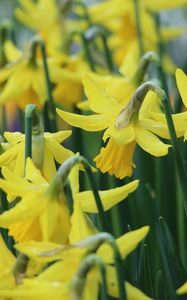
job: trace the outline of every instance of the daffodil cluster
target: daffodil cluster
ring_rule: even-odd
[[[176,300],[177,295],[187,293],[186,272],[186,251],[187,183],[185,149],[184,143],[187,137],[187,80],[186,69],[177,68],[168,45],[186,32],[185,26],[170,26],[163,21],[165,15],[177,10],[180,16],[187,7],[187,0],[104,0],[100,1],[54,0],[18,0],[13,10],[15,22],[0,22],[0,201],[0,300],[106,300],[110,299],[129,300]],[[19,36],[19,27],[23,32],[23,37]]]

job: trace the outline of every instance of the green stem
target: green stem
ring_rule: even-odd
[[[92,253],[97,251],[102,244],[106,243],[110,245],[113,251],[114,263],[115,263],[117,280],[118,281],[119,299],[122,300],[127,300],[126,289],[125,290],[124,278],[125,280],[123,261],[117,244],[114,238],[111,234],[104,232],[102,232],[87,238],[83,241],[79,242],[79,247],[81,244],[88,247],[89,251],[93,252]]]
[[[46,50],[44,42],[40,41],[39,43],[40,45],[43,61],[44,70],[46,83],[48,95],[47,107],[48,111],[48,115],[50,122],[51,126],[51,130],[52,132],[56,132],[57,131],[56,114],[56,110],[54,102],[52,95],[52,84],[50,78],[49,71],[48,67],[47,60]]]
[[[135,18],[136,30],[139,47],[139,51],[141,57],[142,56],[144,52],[144,48],[142,36],[141,24],[140,13],[139,0],[133,0],[134,2],[134,6]]]
[[[90,50],[89,46],[89,42],[86,37],[84,32],[83,32],[79,30],[75,30],[71,33],[73,38],[74,35],[76,35],[80,36],[82,43],[84,51],[86,58],[86,59],[88,62],[91,69],[91,70],[95,72],[95,63]]]
[[[180,181],[181,186],[183,195],[183,203],[186,216],[187,218],[187,179],[185,169],[183,163],[181,154],[179,148],[177,137],[173,121],[172,116],[171,110],[168,98],[165,93],[164,93],[162,97],[162,100],[164,111],[166,118],[169,131],[172,145],[173,152],[177,168],[178,174]]]
[[[32,158],[32,116],[33,112],[36,108],[36,106],[32,104],[30,104],[26,106],[25,117],[25,161],[28,157]]]
[[[113,249],[114,253],[114,257],[116,268],[116,273],[118,281],[119,297],[120,300],[126,300],[127,298],[124,282],[124,276],[123,263],[120,252],[119,251],[118,247],[114,239],[113,240],[111,243],[111,245]]]
[[[108,46],[107,37],[103,34],[102,33],[101,37],[103,44],[105,54],[106,60],[109,70],[110,71],[112,72],[110,73],[115,73],[115,69],[112,57],[111,52]]]
[[[87,61],[89,62],[90,67],[92,71],[96,71],[95,67],[95,63],[92,57],[91,52],[89,47],[89,43],[86,38],[84,34],[82,32],[81,36],[82,42],[84,49]]]
[[[72,286],[72,291],[73,299],[78,300],[84,299],[83,298],[83,296],[84,288],[86,284],[86,277],[88,273],[93,267],[97,267],[99,270],[101,275],[102,283],[102,291],[101,289],[102,295],[102,300],[108,300],[107,291],[106,272],[106,268],[104,263],[101,259],[101,258],[94,254],[91,254],[85,258],[84,259],[81,263],[77,272],[72,281],[71,288]]]

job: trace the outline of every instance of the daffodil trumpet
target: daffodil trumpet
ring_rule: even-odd
[[[92,268],[96,267],[99,269],[101,276],[101,280],[102,284],[101,291],[102,298],[103,300],[107,300],[108,299],[107,292],[106,271],[106,267],[104,263],[100,257],[95,254],[90,254],[83,259],[78,269],[71,282],[71,294],[72,300],[82,300],[83,298],[83,294],[86,283],[86,278],[88,273]]]
[[[109,231],[108,220],[107,222],[106,214],[105,214],[101,199],[97,189],[95,180],[90,166],[87,160],[82,156],[73,156],[64,161],[64,163],[62,164],[58,170],[57,174],[54,179],[49,188],[51,189],[55,189],[56,191],[56,185],[57,185],[63,189],[66,182],[68,176],[72,168],[77,164],[82,164],[87,172],[90,184],[91,185],[95,200],[98,210],[99,217],[101,228],[104,231]],[[59,186],[59,179],[61,183]]]

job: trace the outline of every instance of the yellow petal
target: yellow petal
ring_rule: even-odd
[[[108,97],[104,95],[104,93],[98,87],[94,82],[90,76],[85,76],[83,79],[83,86],[84,84],[85,93],[88,98],[90,102],[90,107],[94,112],[102,114],[117,115],[119,112],[121,108],[121,105],[114,99]]]
[[[47,182],[44,177],[43,177],[41,173],[36,167],[33,162],[30,158],[27,158],[26,163],[26,179],[31,182],[35,184],[42,184],[46,185],[47,183]]]
[[[139,126],[136,126],[135,129],[136,138],[135,136],[136,141],[139,145],[144,150],[152,155],[157,156],[163,156],[168,154],[168,147],[169,149],[170,145],[165,144],[158,139],[160,138],[157,137],[149,131]]]
[[[107,278],[107,285],[108,291],[110,296],[117,298],[119,297],[118,286],[115,268],[111,266],[107,266],[107,274],[106,272]],[[128,300],[150,300],[153,299],[147,296],[141,291],[126,281],[125,284],[126,291]]]
[[[109,210],[112,207],[120,202],[127,197],[129,193],[133,192],[138,186],[138,180],[135,180],[130,183],[120,187],[104,191],[99,191],[99,195],[100,195],[103,207],[105,211]],[[75,198],[75,203],[77,199],[80,203],[81,207],[83,211],[91,213],[95,213],[98,212],[98,211],[92,191],[85,191],[79,193],[74,196]]]
[[[94,115],[84,116],[71,113],[63,111],[59,109],[57,109],[57,114],[70,125],[84,129],[88,131],[99,131],[104,129],[110,126],[111,124],[111,120],[108,116],[100,115]]]
[[[0,260],[0,273],[3,273],[12,268],[16,260],[16,259],[9,249],[8,248],[5,243],[1,235],[0,236],[0,253],[1,251]]]
[[[64,131],[59,131],[55,133],[44,133],[44,137],[47,139],[54,139],[56,142],[61,143],[65,140],[70,136],[71,136],[72,132],[71,130],[62,130]]]
[[[180,95],[185,106],[187,109],[187,93],[186,89],[187,81],[187,77],[185,73],[180,69],[177,69],[176,72],[176,80],[178,88],[179,89]]]
[[[16,99],[28,90],[31,84],[33,76],[33,72],[27,67],[20,65],[22,66],[17,67],[16,71],[14,73],[8,80],[1,95],[0,96],[0,103],[3,104],[9,101]],[[18,87],[19,85],[19,89]]]
[[[116,128],[115,126],[111,126],[105,131],[103,136],[103,140],[106,141],[107,138],[110,137],[118,144],[121,145],[127,144],[131,142],[135,139],[135,134],[134,129],[132,125],[129,125],[124,128]]]
[[[164,124],[154,120],[150,119],[141,119],[139,122],[140,125],[144,128],[161,137],[166,139],[170,139],[170,136],[167,125],[164,125]]]
[[[14,62],[19,59],[22,55],[22,52],[9,40],[5,42],[4,47],[6,56],[8,60],[8,61],[13,62]]]
[[[43,163],[42,172],[43,176],[45,177],[48,182],[50,182],[54,177],[56,173],[56,167],[53,155],[52,154],[48,148],[49,147],[45,147],[44,150],[44,159]]]
[[[91,235],[95,234],[97,231],[90,219],[84,214],[81,207],[78,199],[74,199],[74,206],[73,213],[71,217],[71,229],[69,238],[71,244],[75,243],[90,236]]]
[[[56,161],[61,164],[67,159],[74,155],[75,154],[71,151],[65,148],[57,142],[55,140],[51,139],[46,139],[45,146],[46,147],[47,147],[53,156]]]
[[[116,239],[117,244],[119,248],[122,258],[125,259],[127,255],[133,251],[144,238],[145,238],[149,231],[149,227],[147,226],[145,226],[141,228],[127,233],[121,236],[120,238]],[[113,261],[113,253],[110,246],[106,244],[105,244],[101,246],[97,252],[98,255],[102,257],[103,260],[107,263],[112,263]]]
[[[11,144],[13,145],[24,141],[25,139],[25,135],[19,132],[4,132],[4,136],[7,141]]]
[[[0,226],[7,228],[10,225],[15,222],[26,221],[30,219],[34,218],[40,214],[45,207],[46,206],[46,202],[42,199],[41,199],[40,195],[35,194],[34,198],[30,192],[30,194],[24,197],[16,206],[0,215]]]
[[[180,294],[178,295],[182,294],[186,294],[187,292],[187,282],[186,282],[177,290],[177,294]]]

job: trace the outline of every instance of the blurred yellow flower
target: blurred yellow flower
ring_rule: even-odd
[[[120,65],[125,57],[132,49],[133,44],[138,50],[138,38],[136,28],[136,20],[134,5],[134,0],[107,0],[107,1],[103,1],[90,6],[89,11],[93,22],[103,24],[111,30],[112,34],[109,41],[110,45],[114,50],[115,59],[118,65]],[[164,9],[179,8],[183,6],[187,5],[187,0],[172,1],[164,0],[166,1],[155,0],[150,2],[149,0],[138,0],[138,9],[140,17],[142,41],[144,47],[144,51],[157,51],[159,38],[156,31],[156,25],[151,12],[158,12]],[[175,38],[185,32],[184,28],[179,28],[161,27],[161,33],[163,42],[167,42],[173,38]]]
[[[45,76],[44,71],[43,62],[39,53],[33,50],[32,42],[26,45],[26,49],[22,52],[15,47],[12,42],[8,41],[4,45],[7,58],[9,63],[0,71],[0,85],[2,82],[4,87],[0,94],[0,104],[4,104],[10,101],[16,101],[21,108],[25,109],[26,105],[30,103],[36,104],[37,106],[42,107],[48,97],[47,94],[47,89]],[[63,72],[61,68],[56,61],[49,57],[48,63],[50,78],[53,83],[59,82],[64,76]]]

